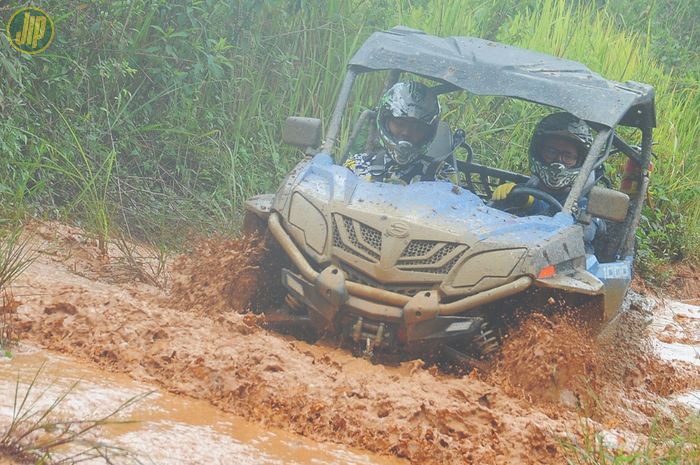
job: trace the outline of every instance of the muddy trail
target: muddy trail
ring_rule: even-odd
[[[265,279],[272,263],[263,245],[255,240],[208,240],[162,271],[157,256],[135,245],[110,246],[105,254],[81,230],[57,224],[38,224],[30,227],[38,253],[35,263],[15,282],[12,306],[16,311],[17,337],[127,375],[138,381],[155,383],[173,393],[208,401],[218,408],[259,424],[300,434],[315,441],[337,443],[422,464],[467,463],[490,464],[562,464],[562,442],[579,440],[583,423],[624,436],[644,437],[654,420],[678,413],[684,408],[672,398],[700,388],[700,367],[688,360],[665,361],[657,356],[648,336],[649,309],[636,308],[619,331],[598,344],[567,318],[550,319],[536,312],[504,342],[502,354],[489,372],[472,372],[464,375],[446,374],[418,359],[391,366],[370,363],[325,340],[311,344],[264,329],[264,319],[252,312],[276,298],[276,278]],[[697,329],[675,320],[669,326],[657,329],[668,341],[698,345]]]

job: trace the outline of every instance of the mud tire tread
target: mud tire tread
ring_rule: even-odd
[[[477,347],[480,358],[485,359],[493,357],[500,349],[500,339],[496,332],[488,321],[484,321],[476,335],[474,337],[474,343]]]

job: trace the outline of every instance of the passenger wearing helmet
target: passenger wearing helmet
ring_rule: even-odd
[[[371,181],[389,182],[406,184],[419,180],[447,179],[456,172],[451,165],[444,163],[434,166],[425,156],[431,143],[435,137],[440,117],[440,106],[437,98],[426,85],[413,81],[395,83],[382,97],[377,108],[376,123],[382,149],[374,153],[361,153],[350,156],[343,165],[359,176]]]
[[[548,115],[538,123],[530,143],[529,152],[530,167],[533,177],[528,185],[550,194],[563,205],[580,169],[593,140],[591,129],[584,121],[569,113],[561,112]],[[522,215],[547,214],[550,206],[547,202],[528,196],[508,196],[515,183],[506,183],[497,187],[493,192],[492,199],[496,205],[505,210],[512,211]]]

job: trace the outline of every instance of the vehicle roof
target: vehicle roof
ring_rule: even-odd
[[[351,59],[348,66],[359,72],[396,69],[451,84],[474,94],[513,97],[563,109],[585,120],[613,127],[619,124],[636,127],[655,126],[654,90],[651,85],[629,81],[623,83],[607,80],[580,63],[529,50],[472,37],[435,37],[418,30],[398,26],[388,31],[376,32],[369,37]]]

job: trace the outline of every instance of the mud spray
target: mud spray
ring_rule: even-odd
[[[637,333],[627,330],[601,347],[571,321],[534,314],[506,339],[502,355],[491,372],[457,376],[442,373],[416,359],[397,366],[374,365],[326,342],[313,345],[263,329],[258,311],[280,298],[278,280],[279,257],[267,242],[257,238],[207,240],[196,246],[192,253],[178,258],[170,269],[172,287],[163,289],[109,272],[120,257],[114,250],[107,259],[95,260],[100,250],[78,231],[55,225],[38,227],[45,242],[38,260],[20,279],[16,291],[19,337],[147,382],[157,383],[171,392],[209,401],[214,406],[265,426],[284,428],[316,441],[331,441],[424,464],[557,464],[562,463],[560,441],[578,434],[582,415],[592,418],[600,428],[615,427],[644,434],[654,417],[670,410],[666,395],[698,387],[698,367],[678,362],[671,364],[658,360],[645,344],[643,323]]]

